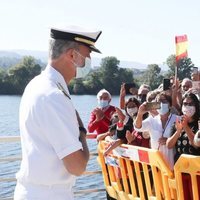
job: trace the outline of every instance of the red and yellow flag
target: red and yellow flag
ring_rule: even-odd
[[[187,35],[183,35],[181,36],[177,36],[175,37],[176,47],[176,61],[181,60],[179,59],[186,58],[188,55],[187,50],[188,46],[188,42]]]

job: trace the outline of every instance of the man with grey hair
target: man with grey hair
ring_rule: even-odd
[[[103,89],[97,93],[98,108],[97,106],[91,113],[89,122],[88,127],[88,131],[91,133],[96,132],[97,135],[107,132],[111,121],[111,117],[112,115],[115,111],[115,107],[111,105],[110,106],[111,99],[111,95],[107,90]]]
[[[90,55],[91,51],[100,52],[94,45],[102,31],[93,31],[73,26],[69,27],[57,27],[51,28],[51,35],[49,53],[49,61],[45,70],[38,76],[33,79],[27,86],[21,99],[19,119],[20,123],[20,129],[22,152],[22,160],[20,169],[16,176],[17,180],[14,197],[15,200],[42,200],[46,199],[51,200],[74,200],[73,196],[72,187],[75,181],[75,176],[81,175],[85,170],[89,157],[89,153],[86,140],[86,131],[80,118],[73,105],[67,86],[72,79],[77,76],[77,71],[88,67],[90,63]]]
[[[184,78],[182,81],[181,85],[182,91],[183,96],[191,87],[192,89],[192,80],[191,80],[188,78]]]

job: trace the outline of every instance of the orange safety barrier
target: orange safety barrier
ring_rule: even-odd
[[[125,200],[152,199],[150,200],[157,199],[177,199],[176,191],[172,183],[174,183],[174,177],[173,173],[170,169],[169,165],[166,163],[161,154],[158,150],[148,149],[146,148],[128,145],[122,145],[113,150],[106,158],[103,154],[108,143],[104,141],[100,141],[98,147],[98,153],[99,155],[98,159],[102,169],[103,176],[104,182],[106,189],[110,196],[116,199]]]
[[[107,142],[101,141],[98,146],[98,151],[99,155],[98,159],[101,166],[106,189],[110,196],[119,200],[130,200],[148,199],[152,200],[155,199],[169,199],[193,200],[200,200],[200,156],[184,155],[186,154],[181,155],[174,167],[174,172],[172,172],[159,151],[135,146],[126,145],[122,145],[113,150],[106,158],[103,154],[108,144]]]
[[[179,158],[174,167],[174,170],[177,188],[178,198],[179,199],[199,200],[200,198],[200,156],[185,155],[185,154]]]

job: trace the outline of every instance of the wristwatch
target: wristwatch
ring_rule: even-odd
[[[83,127],[79,127],[79,131],[84,133],[87,134],[87,130]]]

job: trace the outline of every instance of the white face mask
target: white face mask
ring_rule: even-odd
[[[168,113],[169,109],[169,104],[167,103],[161,103],[161,108],[156,111],[158,111],[160,115],[166,115],[164,114]]]
[[[98,100],[98,104],[100,108],[104,108],[108,106],[109,104],[108,100]]]
[[[90,72],[91,68],[91,59],[87,57],[82,56],[79,52],[75,51],[78,55],[80,59],[79,58],[77,62],[73,62],[74,66],[75,64],[76,70],[76,78],[83,78]],[[84,60],[84,65],[82,64],[82,60]]]
[[[138,108],[136,107],[132,108],[127,108],[127,111],[128,115],[132,117],[133,116],[138,112]]]
[[[196,111],[195,106],[184,106],[183,104],[182,109],[183,114],[189,116],[187,117],[192,117],[195,113]]]

